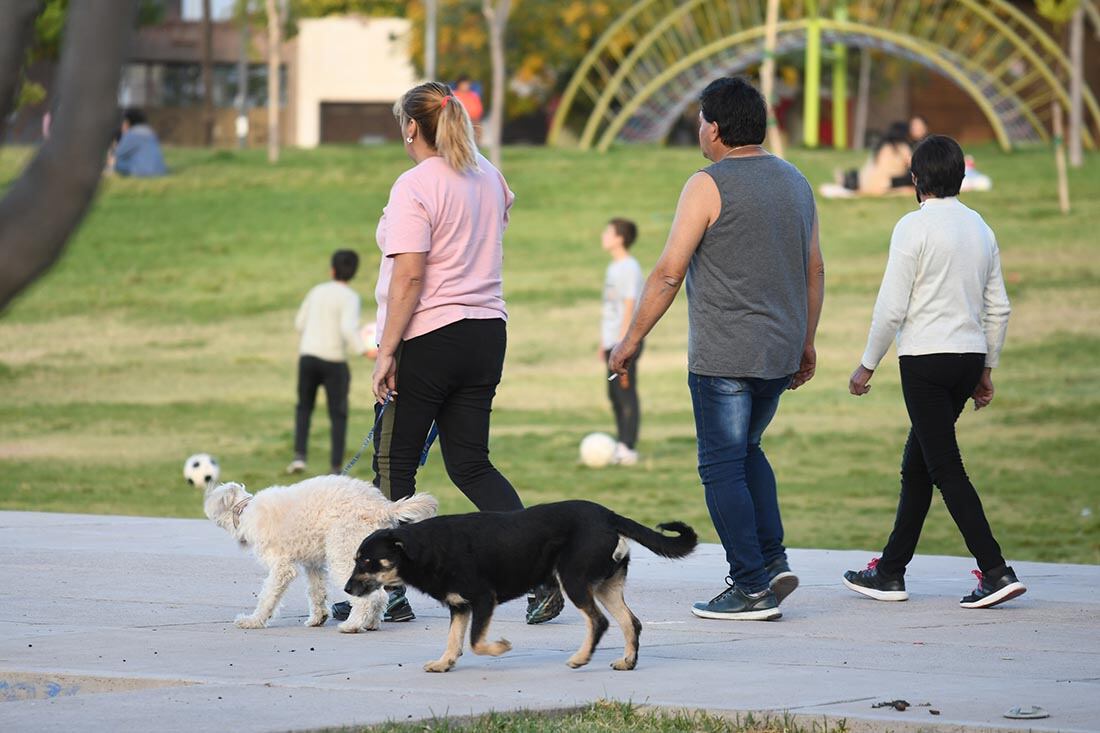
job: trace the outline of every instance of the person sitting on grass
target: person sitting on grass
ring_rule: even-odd
[[[341,472],[346,443],[350,373],[346,358],[348,350],[369,356],[368,348],[363,342],[359,331],[360,296],[348,283],[355,276],[359,262],[358,254],[351,250],[338,250],[331,257],[331,280],[311,289],[298,310],[295,324],[300,337],[294,448],[294,458],[287,468],[290,474],[305,472],[310,425],[318,387],[324,386],[331,428],[330,472],[336,474]]]
[[[112,169],[120,175],[135,177],[157,177],[167,175],[168,171],[164,161],[157,135],[149,125],[143,112],[138,109],[128,109],[124,112],[120,130],[120,137],[112,154],[110,164]]]
[[[606,271],[603,294],[600,359],[606,365],[609,353],[627,332],[644,282],[641,266],[628,252],[637,237],[637,226],[633,221],[617,218],[611,220],[602,233],[601,244],[612,260]],[[637,361],[641,351],[641,346],[624,375],[608,380],[608,393],[612,406],[617,428],[617,446],[611,462],[620,465],[635,465],[639,459],[635,447],[639,432],[640,412],[637,389]],[[606,377],[616,376],[609,370]]]
[[[905,571],[915,552],[936,485],[977,564],[978,587],[959,602],[963,608],[991,608],[1027,591],[1007,564],[989,526],[980,498],[965,471],[954,427],[968,399],[973,398],[975,410],[988,406],[995,395],[991,372],[998,364],[1010,312],[995,236],[980,215],[957,200],[964,174],[964,156],[959,144],[950,137],[935,135],[927,137],[913,153],[912,175],[921,209],[904,216],[894,228],[886,270],[874,309],[866,351],[850,379],[850,393],[859,397],[870,390],[869,380],[896,336],[902,391],[911,425],[902,460],[900,497],[894,527],[881,556],[860,571],[847,571],[843,583],[852,590],[881,601],[906,601]]]

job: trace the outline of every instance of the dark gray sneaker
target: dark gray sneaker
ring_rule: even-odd
[[[782,615],[779,610],[776,595],[771,589],[752,594],[747,594],[733,583],[732,578],[726,577],[728,588],[707,602],[693,603],[692,612],[696,617],[729,620],[778,620]]]
[[[873,558],[868,564],[866,570],[845,572],[843,579],[845,586],[856,592],[880,601],[906,601],[909,597],[905,587],[903,576],[885,576],[876,569],[880,558]]]
[[[406,596],[406,587],[403,585],[393,589],[388,589],[388,603],[382,620],[389,622],[405,622],[415,619],[415,615]],[[346,620],[350,614],[351,607],[349,601],[340,601],[332,605],[332,617],[336,620]]]
[[[560,586],[555,579],[536,587],[528,596],[528,603],[526,613],[526,623],[532,625],[544,623],[557,617],[562,611],[564,607],[564,600]]]
[[[1012,568],[1005,565],[1003,570],[990,572],[984,574],[978,570],[971,571],[977,578],[979,582],[977,587],[959,602],[962,608],[989,608],[1019,596],[1026,592],[1026,587],[1019,581]]]
[[[769,588],[775,593],[777,604],[781,604],[799,585],[799,578],[790,569],[788,562],[784,556],[774,560],[765,567],[769,577]]]

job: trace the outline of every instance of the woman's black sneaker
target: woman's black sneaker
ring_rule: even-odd
[[[774,620],[781,617],[775,593],[770,588],[750,595],[734,584],[731,578],[726,577],[728,588],[707,602],[693,603],[692,612],[696,617],[729,620]]]
[[[962,608],[989,608],[1022,595],[1027,589],[1018,579],[1011,567],[1006,566],[1000,571],[993,571],[984,574],[978,570],[971,571],[979,581],[977,587],[968,595],[959,601]]]
[[[382,620],[389,622],[403,622],[415,619],[415,615],[406,596],[406,587],[402,585],[392,590],[388,589],[388,603]],[[336,620],[346,620],[350,614],[351,607],[349,601],[340,601],[332,605],[332,617]]]
[[[799,585],[799,578],[791,571],[787,559],[782,557],[774,560],[765,567],[769,577],[769,588],[775,593],[777,604],[781,604]]]
[[[848,571],[844,574],[843,581],[847,588],[879,601],[905,601],[909,597],[905,587],[903,575],[887,576],[879,572],[877,566],[880,558],[873,558],[865,570],[857,571]]]

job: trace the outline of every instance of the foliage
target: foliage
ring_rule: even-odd
[[[514,0],[509,18],[505,43],[506,63],[509,73],[508,117],[532,111],[546,102],[567,83],[569,76],[606,27],[622,12],[633,4],[633,0],[613,0],[546,2],[539,0]],[[438,75],[441,80],[452,80],[463,75],[486,83],[491,76],[487,29],[480,2],[468,0],[440,0],[438,12]],[[413,21],[410,49],[416,64],[421,65],[424,57],[424,2],[408,2],[407,16]],[[485,95],[490,91],[485,83]]]
[[[1035,0],[1035,4],[1038,11],[1043,17],[1057,24],[1063,24],[1069,21],[1081,3],[1081,0]]]

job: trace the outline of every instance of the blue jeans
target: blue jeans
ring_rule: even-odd
[[[732,580],[745,592],[754,593],[768,588],[769,578],[764,566],[779,558],[785,558],[782,526],[773,471],[761,447],[762,435],[776,412],[781,395],[790,383],[790,376],[774,379],[711,377],[688,373],[697,433],[699,474],[703,484],[709,513],[725,550]]]

